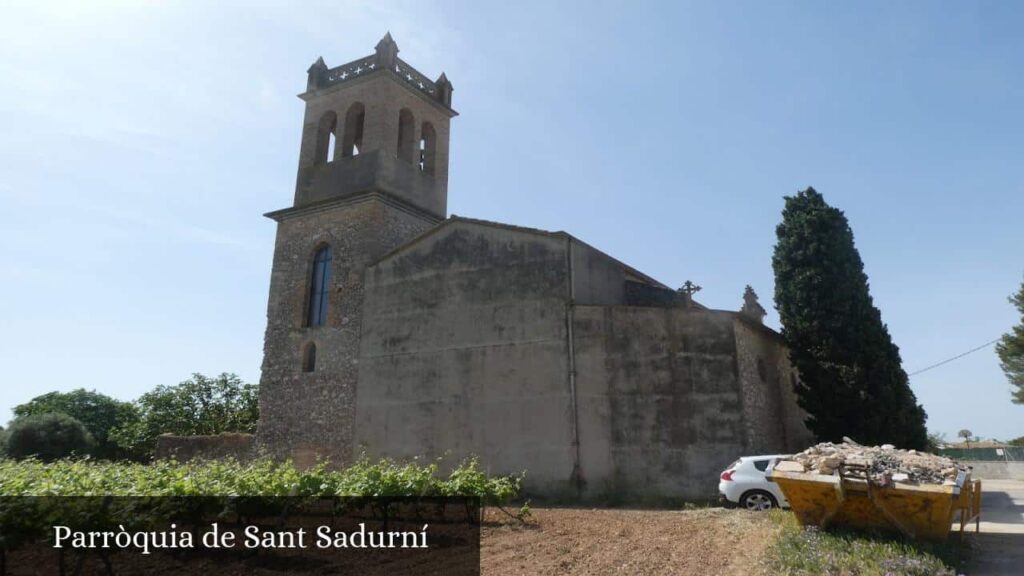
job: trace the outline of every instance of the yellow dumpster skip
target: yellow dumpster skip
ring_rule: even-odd
[[[981,480],[970,480],[970,472],[961,472],[955,485],[911,485],[889,481],[881,483],[872,480],[864,467],[842,465],[837,476],[773,471],[770,476],[782,490],[800,524],[820,527],[841,526],[862,529],[875,529],[901,532],[911,538],[930,540],[943,540],[947,538],[956,514],[961,534],[968,523],[975,522],[976,531],[980,524]]]

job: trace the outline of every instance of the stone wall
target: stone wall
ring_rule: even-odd
[[[743,412],[747,449],[750,453],[798,452],[813,443],[813,437],[803,424],[806,414],[796,403],[794,387],[798,375],[789,363],[788,352],[779,334],[738,314],[734,318],[734,331],[736,342],[736,361],[742,387]]]
[[[223,433],[218,435],[208,436],[180,436],[164,434],[157,437],[154,458],[160,460],[172,458],[180,462],[184,462],[195,459],[209,460],[231,458],[241,461],[249,460],[253,454],[254,436],[250,434],[238,433]]]
[[[475,454],[492,474],[527,472],[528,492],[570,499],[713,497],[719,472],[739,455],[795,451],[806,433],[791,388],[793,373],[779,335],[732,312],[662,306],[632,306],[627,284],[638,282],[636,272],[567,235],[454,218],[438,226],[431,218],[379,193],[294,209],[274,216],[280,221],[271,285],[257,450],[304,466],[324,457],[341,466],[360,453],[397,458],[446,458],[448,465]],[[303,326],[312,256],[325,243],[334,250],[328,320],[325,326]],[[301,351],[311,342],[317,346],[316,371],[302,372]]]
[[[434,225],[436,221],[379,195],[370,194],[329,204],[298,209],[279,217],[279,222],[271,281],[260,395],[261,415],[257,436],[259,448],[273,456],[292,459],[301,467],[325,457],[337,466],[351,460],[354,415],[363,296],[363,274],[370,262]],[[327,322],[322,326],[305,326],[305,320],[312,260],[318,248],[324,245],[332,247],[332,257]],[[302,371],[302,351],[310,342],[316,345],[316,366],[313,372]]]

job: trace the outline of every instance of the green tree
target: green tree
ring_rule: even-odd
[[[962,438],[966,443],[968,450],[970,447],[970,443],[972,439],[972,432],[968,429],[961,429],[958,433],[958,437]]]
[[[1020,290],[1008,299],[1015,306],[1021,315],[1021,322],[1013,327],[1010,332],[1003,335],[996,346],[996,351],[999,358],[1001,367],[1013,387],[1011,394],[1013,403],[1024,404],[1024,283],[1023,281]]]
[[[0,458],[6,457],[7,453],[7,446],[8,432],[0,425]]]
[[[782,221],[777,228],[777,242],[773,256],[775,279],[775,301],[792,361],[801,375],[797,390],[799,404],[808,412],[807,426],[821,441],[839,441],[845,435],[860,442],[874,444],[891,443],[902,447],[922,449],[927,447],[926,415],[910,388],[899,353],[870,295],[868,280],[849,225],[843,212],[827,204],[821,194],[809,188],[791,197],[786,197]]]
[[[111,430],[128,425],[138,419],[138,412],[131,403],[119,401],[103,394],[83,389],[78,389],[68,392],[51,392],[34,398],[28,402],[14,407],[15,417],[22,417],[53,413],[67,414],[82,423],[94,439],[96,444],[92,455],[106,459],[115,459],[123,456],[122,450],[109,436]]]
[[[1024,447],[1024,436],[1023,436],[1013,439],[1006,443],[1012,446],[1019,446]]]
[[[7,441],[7,451],[9,456],[17,459],[34,456],[44,461],[51,461],[65,457],[87,455],[95,446],[95,442],[84,425],[76,419],[64,413],[46,413],[18,418],[11,423]]]
[[[259,417],[258,400],[258,386],[244,383],[236,375],[224,373],[214,379],[195,372],[192,378],[174,386],[160,386],[140,397],[135,403],[139,416],[138,420],[115,430],[112,435],[117,443],[137,458],[151,458],[157,435],[166,433],[178,435],[213,435],[225,432],[254,432]]]
[[[947,443],[945,434],[940,432],[933,433],[929,432],[927,435],[927,442],[928,440],[927,450],[932,453],[938,453],[941,447]]]

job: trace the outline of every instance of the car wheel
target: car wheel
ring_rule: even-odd
[[[763,491],[751,491],[744,494],[740,499],[740,505],[744,508],[751,511],[765,511],[778,506],[777,502],[771,494]]]

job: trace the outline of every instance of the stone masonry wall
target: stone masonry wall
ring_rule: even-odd
[[[257,434],[257,448],[271,456],[293,459],[300,467],[311,464],[320,458],[329,458],[334,465],[342,465],[351,459],[360,330],[362,319],[364,267],[383,254],[433,226],[437,221],[392,204],[385,199],[371,195],[305,210],[285,217],[279,222],[271,281],[260,395],[261,417]],[[331,245],[332,259],[327,323],[322,326],[306,327],[305,320],[312,260],[317,249],[325,244]],[[302,372],[302,351],[309,342],[316,344],[316,366],[313,372]]]
[[[798,406],[793,388],[797,375],[789,361],[788,352],[779,335],[768,328],[754,323],[737,314],[734,328],[737,352],[737,365],[743,392],[743,410],[748,449],[750,453],[796,452],[804,449],[812,442],[812,436],[803,423],[806,414]]]
[[[224,433],[219,435],[205,436],[180,436],[164,434],[157,437],[154,455],[156,460],[173,458],[180,462],[184,462],[195,459],[213,460],[230,457],[242,461],[248,460],[253,455],[252,451],[254,439],[253,435],[241,433]]]

